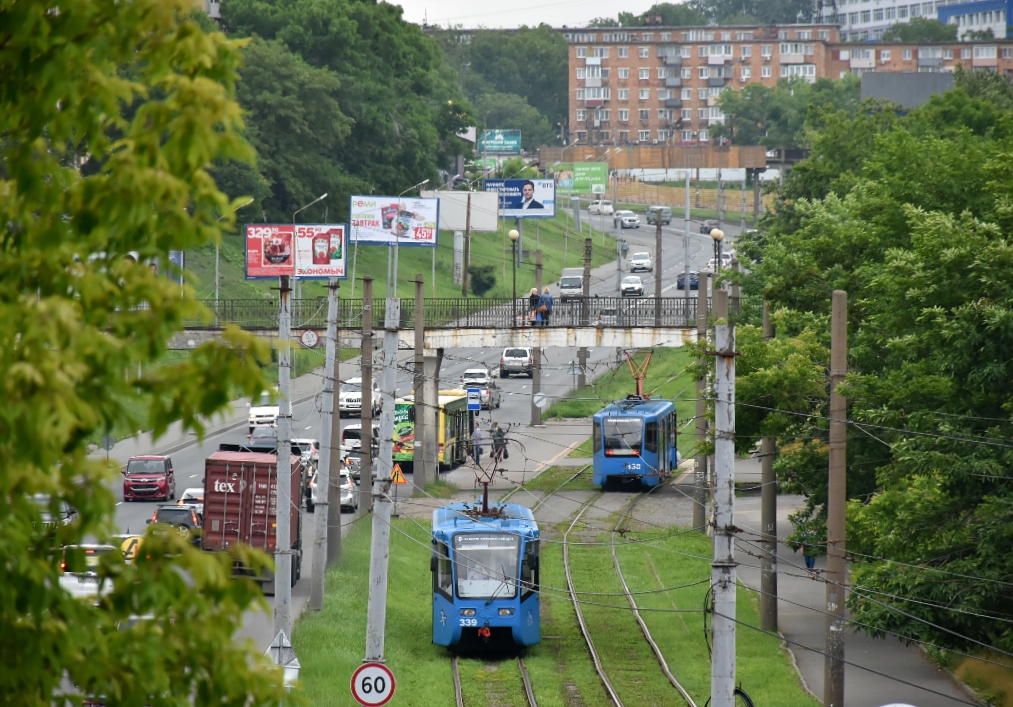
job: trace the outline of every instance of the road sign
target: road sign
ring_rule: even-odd
[[[303,345],[308,348],[314,348],[319,341],[319,336],[315,330],[307,329],[301,334],[300,340]]]
[[[122,541],[120,546],[125,562],[134,562],[141,544],[142,538],[141,536],[129,536]]]
[[[395,690],[395,679],[391,670],[385,664],[372,662],[364,664],[357,669],[351,678],[351,690],[353,698],[361,705],[365,707],[379,707],[388,703],[391,699]]]
[[[533,402],[538,409],[544,410],[548,407],[549,401],[548,396],[543,393],[536,393],[533,397]]]
[[[467,388],[467,411],[481,411],[481,390],[478,388]]]
[[[101,443],[102,448],[106,451],[111,451],[114,447],[116,442],[116,438],[111,434],[107,434],[103,436]]]
[[[401,468],[399,464],[395,463],[392,472],[391,476],[391,480],[392,484],[397,485],[407,484]]]

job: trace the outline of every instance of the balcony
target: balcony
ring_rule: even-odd
[[[854,69],[875,69],[875,58],[854,58],[854,57],[849,60],[849,68]]]
[[[708,79],[708,87],[723,87],[726,83],[731,77],[712,77]]]
[[[919,57],[917,61],[918,67],[940,67],[943,61],[941,57],[937,57],[925,58]]]
[[[682,108],[682,102],[681,98],[669,98],[664,101],[664,106],[667,108]]]
[[[681,66],[682,62],[682,57],[677,55],[668,55],[664,57],[664,64],[667,66]]]
[[[663,59],[668,56],[678,56],[680,52],[679,47],[674,45],[663,45],[657,47],[656,54],[657,57]]]
[[[665,78],[665,86],[668,88],[678,88],[682,86],[682,78]]]
[[[709,55],[707,63],[711,66],[719,66],[724,64],[732,59],[732,56],[720,55]]]
[[[601,79],[599,76],[594,78],[585,78],[585,86],[588,88],[601,88]]]
[[[785,64],[800,64],[805,63],[805,55],[801,54],[780,54],[779,59],[780,63]]]

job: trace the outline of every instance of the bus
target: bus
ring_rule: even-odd
[[[439,390],[438,437],[438,461],[440,470],[448,470],[467,460],[471,431],[474,425],[473,414],[467,410],[467,395],[465,390]],[[399,464],[404,472],[411,471],[414,459],[415,433],[415,411],[414,396],[410,395],[395,401],[394,413],[393,462]]]

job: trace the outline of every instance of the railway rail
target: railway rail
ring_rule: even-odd
[[[529,707],[537,707],[537,703],[530,677],[522,657],[518,656],[516,660],[523,686],[526,702]],[[458,656],[453,655],[451,659],[455,693],[455,698],[457,707],[465,707],[465,703],[464,699],[459,666]]]

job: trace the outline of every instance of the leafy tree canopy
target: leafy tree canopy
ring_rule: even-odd
[[[881,42],[895,42],[908,43],[956,41],[958,26],[950,24],[945,24],[937,20],[923,17],[915,17],[906,22],[894,24],[882,35]]]
[[[267,359],[265,346],[235,330],[226,331],[221,342],[199,346],[184,364],[154,366],[184,319],[208,318],[210,313],[142,261],[156,259],[167,264],[169,249],[192,249],[220,236],[219,226],[232,227],[234,207],[216,187],[207,165],[250,160],[253,152],[240,136],[241,112],[233,97],[241,46],[187,18],[191,3],[172,0],[66,0],[55,13],[46,4],[9,2],[0,6],[4,50],[0,55],[0,362],[3,372],[0,423],[0,552],[5,558],[0,603],[0,693],[10,705],[47,705],[65,702],[58,695],[72,684],[78,703],[84,695],[103,696],[109,704],[162,706],[184,704],[277,705],[284,695],[280,672],[233,638],[245,611],[257,603],[257,587],[230,578],[234,556],[202,553],[168,535],[147,535],[140,558],[130,564],[110,553],[97,570],[113,591],[91,602],[72,598],[59,585],[60,547],[90,539],[107,540],[114,531],[111,480],[119,475],[103,460],[88,457],[88,443],[116,425],[137,425],[133,404],[140,400],[157,435],[174,419],[200,434],[202,417],[221,411],[235,393],[254,394],[264,385],[256,361]],[[52,528],[44,523],[36,493],[56,516],[63,500],[79,509],[75,521]]]

